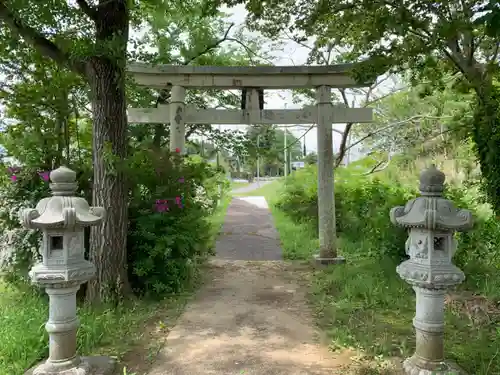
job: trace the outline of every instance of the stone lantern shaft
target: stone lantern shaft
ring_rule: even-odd
[[[455,231],[464,231],[472,229],[473,223],[471,211],[457,209],[452,202],[443,197],[445,175],[433,166],[422,172],[420,176],[420,190],[421,196],[409,201],[406,205],[393,208],[389,214],[393,224],[409,229],[409,236],[406,242],[406,253],[411,258],[398,265],[397,270],[399,276],[412,285],[416,295],[416,312],[413,322],[416,333],[416,350],[413,356],[404,361],[403,367],[406,375],[442,375],[465,374],[456,364],[444,360],[444,302],[447,291],[465,279],[464,273],[451,262],[456,249]]]

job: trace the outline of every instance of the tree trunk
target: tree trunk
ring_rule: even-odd
[[[153,145],[154,148],[160,150],[163,139],[166,135],[166,125],[164,124],[155,124],[154,128]]]
[[[86,75],[91,88],[93,116],[93,165],[94,169],[93,206],[102,206],[106,209],[107,217],[102,226],[91,229],[89,260],[94,263],[97,269],[97,277],[88,284],[87,297],[88,302],[114,301],[130,291],[127,274],[127,260],[126,251],[128,208],[125,170],[122,166],[127,156],[127,129],[125,83],[126,48],[128,37],[128,10],[125,1],[119,0],[111,1],[101,1],[98,20],[96,22],[96,38],[98,44],[109,43],[112,39],[118,58],[110,58],[103,56],[94,56],[86,62]]]

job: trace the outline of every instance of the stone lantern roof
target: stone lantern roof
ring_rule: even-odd
[[[65,166],[61,166],[50,173],[50,188],[52,191],[52,197],[42,199],[37,205],[35,209],[25,209],[21,214],[21,219],[25,227],[42,229],[47,228],[70,228],[76,226],[90,226],[98,224],[103,220],[105,211],[102,207],[90,207],[86,200],[80,197],[76,197],[75,193],[77,189],[76,177],[76,173]]]
[[[419,228],[433,230],[440,230],[465,231],[473,228],[473,220],[472,213],[468,210],[456,208],[453,203],[442,196],[444,190],[445,174],[435,168],[435,164],[420,173],[420,189],[421,196],[411,200],[406,205],[393,208],[390,213],[391,222],[396,225],[406,228]]]

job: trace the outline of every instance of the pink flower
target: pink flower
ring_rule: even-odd
[[[17,179],[16,175],[12,175],[11,178],[11,179],[13,182],[17,181]]]
[[[181,177],[181,179],[180,177],[178,181],[181,183],[184,183],[185,182],[184,177]]]
[[[183,208],[182,202],[181,201],[181,197],[177,196],[176,198],[175,196],[175,201],[179,208]]]
[[[38,172],[38,173],[43,180],[45,181],[49,181],[49,176],[50,172]]]
[[[169,211],[169,209],[168,205],[165,200],[161,200],[165,203],[156,203],[155,207],[157,212],[164,212]]]

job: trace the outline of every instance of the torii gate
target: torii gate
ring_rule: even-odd
[[[170,123],[170,148],[173,152],[177,147],[184,153],[185,124],[290,124],[317,124],[318,166],[318,205],[320,250],[315,259],[320,264],[344,263],[345,259],[337,255],[336,240],[334,187],[334,176],[333,123],[366,123],[372,121],[372,111],[368,108],[347,108],[343,106],[333,106],[331,100],[331,88],[349,88],[370,86],[373,82],[358,82],[349,74],[356,65],[350,64],[323,66],[265,66],[249,67],[227,66],[194,66],[154,65],[139,63],[128,64],[128,70],[133,76],[138,85],[151,88],[171,90],[170,103],[153,108],[128,108],[128,123]],[[246,89],[246,110],[199,109],[195,107],[185,105],[185,89]],[[316,88],[316,105],[299,109],[277,110],[260,110],[258,89],[297,89],[299,88]]]

